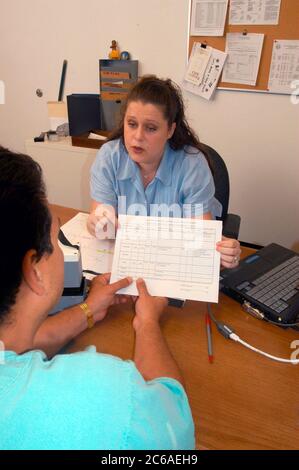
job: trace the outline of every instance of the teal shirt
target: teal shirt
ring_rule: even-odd
[[[215,190],[214,181],[205,156],[195,148],[188,148],[188,152],[181,150],[173,151],[167,142],[164,153],[155,177],[145,189],[142,182],[139,167],[129,156],[122,141],[118,139],[104,144],[99,151],[92,166],[90,185],[92,199],[96,201],[113,207],[118,214],[184,217],[200,216],[204,213],[210,212],[214,217],[221,216],[222,206],[214,196]]]
[[[194,427],[187,397],[183,388],[175,379],[161,378],[146,382],[131,361],[124,361],[112,356],[96,353],[94,347],[89,347],[86,351],[73,354],[58,355],[49,361],[42,351],[33,351],[19,355],[10,351],[4,352],[4,363],[0,365],[0,449],[72,449],[104,449],[109,450],[144,449],[194,449]]]

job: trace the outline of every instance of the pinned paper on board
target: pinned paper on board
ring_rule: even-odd
[[[190,30],[192,36],[223,36],[228,4],[228,0],[195,0],[192,2],[191,25],[191,32]]]
[[[199,96],[205,99],[210,100],[214,93],[220,77],[227,55],[225,52],[215,49],[211,47],[207,46],[206,49],[210,50],[210,57],[202,79],[199,85],[195,85],[183,79],[182,87],[186,90]],[[200,47],[200,43],[194,43],[193,47]]]
[[[259,69],[264,38],[264,34],[251,33],[247,34],[239,33],[228,33],[227,36],[226,47],[226,51],[228,54],[228,58],[224,67],[222,81],[231,83],[255,86]]]
[[[273,47],[271,65],[268,86],[269,91],[279,93],[284,93],[289,94],[292,89],[299,85],[299,40],[275,40]]]
[[[201,83],[211,55],[211,49],[206,47],[206,45],[199,43],[194,43],[190,57],[184,80],[192,84],[197,86]]]
[[[230,0],[230,7],[229,24],[234,25],[246,24],[247,25],[277,25],[279,22],[279,16],[280,12],[281,0]]]

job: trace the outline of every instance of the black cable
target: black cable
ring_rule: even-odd
[[[86,269],[81,270],[85,273],[88,273],[94,275],[99,275],[100,273],[90,270]]]
[[[58,238],[59,240],[63,245],[71,247],[77,249],[78,251],[80,250],[80,246],[76,244],[72,244],[67,238],[61,228],[59,231]]]
[[[215,324],[220,334],[226,338],[227,339],[231,339],[230,336],[235,331],[230,328],[230,327],[223,323],[218,321],[215,317],[211,310],[211,308],[210,303],[207,303],[207,305],[208,313],[210,317]]]
[[[216,319],[211,310],[210,304],[207,303],[208,314],[215,324],[220,334],[226,338],[237,342],[249,349],[257,353],[279,362],[290,363],[295,364],[299,364],[299,360],[291,360],[274,356],[270,354],[256,348],[243,340],[228,326],[216,320]]]
[[[228,338],[226,331],[233,332],[235,332],[232,330],[226,325],[218,321],[215,317],[211,310],[211,307],[209,303],[207,303],[207,307],[209,315],[215,324],[219,332],[224,336]],[[277,326],[284,327],[296,327],[299,325],[298,321],[297,323],[282,323],[273,321],[263,316],[263,320]]]

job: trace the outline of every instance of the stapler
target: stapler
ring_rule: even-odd
[[[60,240],[58,242],[63,252],[64,258],[64,289],[61,297],[58,303],[54,307],[49,314],[52,315],[64,309],[83,302],[87,295],[87,281],[82,272],[82,262],[80,248],[79,246],[64,245]]]

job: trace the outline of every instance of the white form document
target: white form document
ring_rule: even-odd
[[[230,5],[229,24],[234,25],[244,24],[249,25],[277,25],[279,21],[280,8],[281,0],[230,0]]]
[[[61,227],[61,229],[68,240],[74,245],[80,245],[82,260],[82,267],[84,272],[84,276],[91,280],[96,274],[110,272],[111,270],[115,240],[99,240],[89,233],[86,227],[88,216],[88,214],[82,213],[78,213],[77,215]]]
[[[225,61],[227,57],[227,53],[210,47],[211,51],[211,55],[207,66],[202,80],[199,86],[194,85],[184,80],[181,86],[186,90],[210,101],[213,95],[219,80],[220,75],[222,71]]]
[[[269,92],[284,93],[289,94],[293,93],[294,89],[299,83],[299,40],[275,40],[273,45],[271,65],[268,86]]]
[[[264,36],[264,34],[248,33],[249,34],[235,33],[227,33],[226,50],[228,56],[223,69],[222,80],[223,82],[227,82],[239,84],[255,85],[256,83],[259,68]]]
[[[228,3],[228,0],[193,0],[192,5],[190,34],[194,36],[223,36]]]
[[[199,85],[203,79],[205,71],[211,55],[211,48],[204,46],[199,42],[195,42],[193,45],[186,72],[185,75],[184,80],[194,85]]]
[[[119,215],[120,227],[117,232],[111,277],[111,283],[129,275],[135,280],[140,277],[145,280],[148,290],[151,295],[211,302],[217,302],[219,293],[220,253],[216,251],[216,243],[221,240],[222,228],[222,221],[216,221],[178,218],[156,217],[133,216]],[[139,295],[134,281],[131,285],[118,292],[133,295]]]

